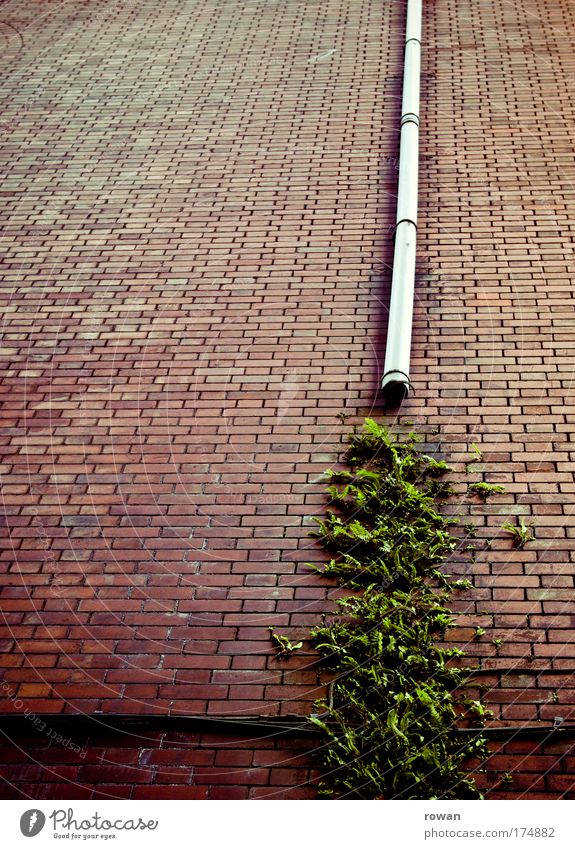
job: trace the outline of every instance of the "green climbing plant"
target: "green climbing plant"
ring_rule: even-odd
[[[528,526],[520,516],[516,525],[511,522],[505,522],[501,527],[512,535],[512,536],[515,547],[520,549],[524,548],[527,543],[533,541],[534,537],[532,531],[533,525],[531,522]]]
[[[474,494],[480,497],[485,503],[491,495],[493,495],[506,492],[504,486],[495,484],[491,484],[484,482],[476,482],[468,485],[468,491],[470,494]]]
[[[467,580],[454,580],[440,568],[458,542],[449,531],[450,520],[441,513],[437,504],[451,491],[440,479],[451,468],[417,450],[414,435],[401,442],[374,421],[367,418],[362,431],[351,434],[345,458],[346,471],[328,470],[330,507],[324,519],[317,519],[315,534],[331,557],[327,564],[312,567],[339,580],[350,593],[339,601],[337,611],[312,632],[312,639],[321,656],[321,664],[331,671],[330,697],[317,703],[311,721],[325,733],[325,744],[319,747],[324,776],[319,792],[326,798],[445,799],[482,798],[464,767],[467,758],[486,756],[486,743],[482,734],[463,734],[458,721],[464,715],[481,727],[488,713],[482,703],[465,696],[467,669],[455,666],[463,651],[445,646],[442,639],[454,622],[447,603],[452,591],[470,586]]]
[[[276,632],[274,627],[271,625],[268,629],[270,632],[270,636],[275,648],[277,657],[281,659],[289,658],[296,651],[302,648],[304,642],[300,641],[294,643],[286,636]]]

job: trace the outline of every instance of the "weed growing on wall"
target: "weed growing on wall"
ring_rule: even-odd
[[[470,584],[452,579],[440,568],[457,543],[448,530],[450,521],[438,511],[438,501],[451,491],[441,478],[450,468],[417,450],[414,435],[402,443],[369,418],[362,431],[351,435],[345,458],[349,471],[328,471],[330,508],[314,533],[332,558],[326,565],[314,568],[337,578],[350,594],[338,602],[338,611],[312,632],[312,639],[322,658],[322,665],[334,674],[329,699],[318,703],[312,721],[324,731],[327,742],[319,749],[324,778],[319,791],[326,798],[447,799],[477,798],[481,797],[463,764],[471,756],[485,758],[487,746],[482,735],[465,735],[459,730],[457,719],[463,714],[482,724],[487,713],[482,704],[465,696],[466,671],[452,663],[463,654],[459,649],[443,647],[442,640],[453,619],[447,604],[452,591]]]

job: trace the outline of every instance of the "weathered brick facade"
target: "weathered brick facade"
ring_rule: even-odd
[[[269,625],[298,639],[331,605],[334,589],[304,565],[322,555],[308,536],[309,518],[324,507],[321,471],[336,463],[343,433],[337,412],[395,420],[378,397],[388,304],[405,4],[386,0],[191,0],[43,3],[20,0],[5,7],[0,25],[8,70],[1,124],[8,173],[2,189],[4,266],[2,478],[8,542],[2,554],[2,712],[176,714],[223,718],[304,716],[325,687],[309,650],[278,662],[269,638]],[[573,154],[569,95],[575,12],[567,0],[528,0],[522,3],[439,0],[425,3],[419,252],[412,377],[416,390],[401,411],[458,469],[462,497],[452,504],[492,546],[453,563],[476,584],[458,604],[461,626],[450,635],[476,658],[496,724],[519,730],[514,740],[496,741],[488,773],[478,776],[493,797],[575,797],[575,738],[527,739],[520,726],[575,720],[574,545],[571,388],[574,304],[570,282]],[[29,730],[10,734],[0,754],[7,797],[312,798],[313,740],[296,736],[150,730],[133,737],[105,727],[74,739],[81,756],[29,721]],[[463,497],[471,442],[484,453],[468,476],[504,484],[507,490],[484,505]],[[517,551],[500,524],[521,515],[535,526],[536,541]],[[508,770],[516,775],[510,787],[498,780]],[[476,624],[487,633],[473,640]]]

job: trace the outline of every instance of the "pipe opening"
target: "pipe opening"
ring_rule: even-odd
[[[399,407],[408,394],[410,386],[409,383],[400,381],[391,381],[381,388],[386,403],[386,407],[391,408]]]

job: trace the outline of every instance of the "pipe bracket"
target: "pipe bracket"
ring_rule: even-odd
[[[403,223],[407,223],[412,224],[415,228],[417,231],[417,222],[412,219],[405,217],[407,218],[403,218],[396,222],[393,233],[395,234],[399,225]]]
[[[420,120],[419,115],[412,112],[408,112],[401,116],[400,127],[401,127],[405,124],[410,122],[415,124],[419,128]]]
[[[382,377],[382,384],[388,375],[392,374],[396,374],[401,375],[405,378],[404,382],[409,385],[410,389],[412,386],[409,377],[406,373],[397,369],[391,369],[384,373]]]

